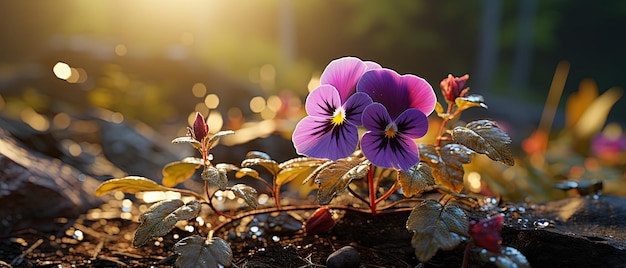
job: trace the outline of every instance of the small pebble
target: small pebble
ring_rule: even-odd
[[[360,265],[360,256],[358,252],[354,247],[350,246],[345,246],[329,255],[326,261],[327,268],[358,268]]]

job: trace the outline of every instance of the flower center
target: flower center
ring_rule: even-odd
[[[341,107],[340,107],[336,109],[331,120],[331,123],[336,126],[339,125],[343,124],[345,121],[345,110]]]
[[[397,126],[392,122],[387,125],[385,129],[385,135],[387,138],[391,138],[395,137],[395,136],[397,132]]]

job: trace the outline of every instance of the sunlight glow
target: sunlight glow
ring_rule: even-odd
[[[280,109],[282,105],[282,101],[279,96],[273,95],[267,99],[267,108],[274,112],[276,112]]]
[[[467,183],[468,181],[470,191],[475,192],[480,192],[482,184],[481,181],[481,175],[477,172],[470,172],[467,176]]]
[[[116,55],[121,57],[126,55],[128,51],[126,45],[122,44],[119,44],[115,46],[114,51]]]
[[[207,90],[206,86],[202,83],[195,83],[192,87],[192,94],[196,97],[200,98],[204,97],[207,92]]]
[[[50,123],[48,119],[31,108],[26,108],[20,113],[21,120],[29,125],[34,129],[40,131],[45,131],[49,129]]]
[[[214,109],[218,107],[220,101],[218,96],[215,94],[210,94],[206,96],[204,102],[206,106],[210,109]]]
[[[222,116],[220,112],[216,110],[212,110],[209,114],[207,120],[207,124],[209,124],[210,132],[215,133],[221,130],[223,126],[223,120]]]
[[[255,96],[257,97],[253,97],[250,101],[250,107],[251,111],[255,113],[259,113],[263,111],[265,109],[266,103],[265,99],[264,98],[260,96]]]
[[[66,80],[70,77],[72,73],[71,68],[69,65],[63,62],[58,62],[54,65],[53,70],[53,72],[57,78],[61,79]]]

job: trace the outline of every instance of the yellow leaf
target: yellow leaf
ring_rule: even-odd
[[[168,187],[172,187],[185,180],[191,177],[195,172],[201,165],[197,160],[189,158],[182,161],[178,161],[170,163],[165,166],[162,171],[163,177],[162,182],[164,186]]]
[[[95,192],[95,196],[101,196],[109,192],[116,190],[132,194],[143,191],[166,191],[168,190],[159,185],[155,182],[149,179],[143,177],[135,176],[127,176],[129,177],[117,178],[111,179],[106,181],[99,185]]]
[[[597,97],[598,97],[599,93],[597,85],[594,80],[588,78],[581,81],[578,91],[571,94],[567,99],[565,109],[566,114],[565,117],[565,123],[567,128],[570,128],[574,126],[582,116],[585,111]]]
[[[623,93],[621,88],[613,87],[615,88],[611,88],[594,100],[584,112],[574,127],[574,132],[578,138],[588,138],[600,131],[604,124],[612,107],[621,97]]]

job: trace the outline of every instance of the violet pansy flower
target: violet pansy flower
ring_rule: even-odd
[[[361,139],[361,149],[370,162],[380,167],[407,170],[419,162],[419,153],[416,143],[412,140],[424,136],[428,129],[428,122],[427,117],[434,109],[436,101],[436,96],[431,85],[423,79],[414,75],[399,75],[395,71],[387,69],[367,71],[362,77],[357,86],[358,92],[366,93],[371,97],[374,103],[365,108],[362,115],[363,126],[368,130]]]
[[[378,64],[371,62],[364,62],[354,57],[344,57],[333,61],[325,68],[320,79],[321,85],[310,93],[306,100],[305,108],[308,115],[299,122],[294,131],[292,139],[297,153],[318,158],[327,158],[333,160],[349,156],[357,147],[359,138],[357,126],[361,126],[361,116],[365,107],[373,102],[367,94],[356,92],[357,83],[365,71],[382,68]]]

